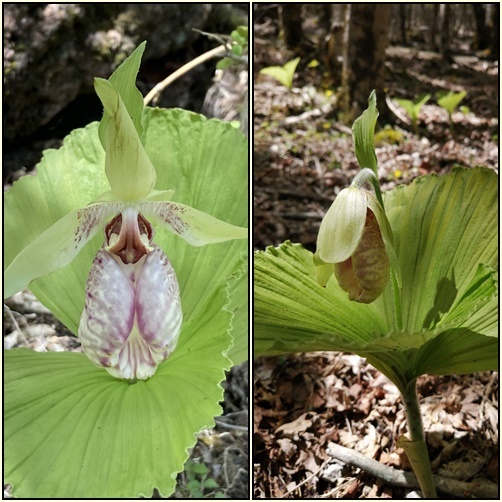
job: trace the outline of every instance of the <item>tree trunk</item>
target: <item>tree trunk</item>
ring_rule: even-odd
[[[490,47],[491,38],[490,35],[490,31],[488,28],[486,21],[486,12],[485,5],[480,3],[471,3],[472,7],[476,24],[476,41],[475,48],[478,50],[484,50]]]
[[[284,38],[287,48],[294,50],[300,47],[303,40],[302,17],[302,4],[290,3],[281,6],[281,22],[284,34]]]
[[[442,58],[445,62],[451,62],[452,60],[451,52],[450,47],[450,33],[449,35],[450,27],[449,21],[450,19],[450,4],[444,3],[440,5],[439,13],[441,30],[440,45],[440,50]]]
[[[328,3],[323,3],[321,6],[322,18],[320,21],[320,25],[322,26],[323,30],[326,35],[329,34],[331,28],[332,18],[332,5]]]
[[[500,50],[500,3],[493,4],[493,18],[491,32],[492,30],[491,45],[491,58],[496,60],[499,58]]]
[[[372,90],[376,89],[378,109],[385,115],[386,109],[384,91],[385,65],[385,51],[388,44],[388,38],[391,15],[391,4],[352,4],[348,7],[344,39],[344,56],[342,76],[342,106],[349,122],[357,117],[367,106],[368,98]]]
[[[437,42],[437,38],[439,11],[439,4],[435,3],[433,6],[433,17],[432,21],[431,32],[430,47],[432,51],[437,52],[439,51],[439,45]]]
[[[341,22],[334,22],[331,27],[331,32],[327,40],[326,57],[326,63],[331,81],[331,85],[334,87],[340,87],[342,75],[343,47],[344,45],[343,40],[345,23]]]
[[[404,3],[400,3],[399,6],[399,19],[400,27],[401,43],[405,46],[407,45],[406,26],[406,4]]]

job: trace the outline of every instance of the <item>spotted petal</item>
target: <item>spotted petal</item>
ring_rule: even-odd
[[[248,229],[232,225],[203,212],[186,205],[172,202],[146,202],[139,204],[139,210],[159,224],[181,237],[190,244],[196,246],[201,246],[207,244],[221,242],[236,239],[244,239],[248,237]]]
[[[110,203],[108,204],[94,204],[72,212],[62,218],[40,235],[19,253],[5,271],[4,282],[4,297],[8,297],[25,288],[34,280],[62,268],[71,262],[82,248],[104,225],[108,219],[121,211],[122,203]]]

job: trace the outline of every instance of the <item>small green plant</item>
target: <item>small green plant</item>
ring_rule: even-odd
[[[437,93],[437,101],[438,105],[445,109],[448,113],[451,116],[455,109],[464,98],[467,94],[466,90],[456,93],[452,91],[447,92],[445,91],[441,91]]]
[[[405,99],[396,99],[396,101],[407,113],[412,121],[412,125],[415,133],[418,131],[417,124],[420,112],[422,107],[430,98],[430,93],[420,97],[413,101]]]
[[[230,46],[231,55],[223,58],[217,64],[217,69],[223,70],[229,67],[233,64],[235,64],[235,60],[241,61],[242,56],[248,53],[248,27],[244,26],[240,26],[231,32],[229,39],[226,41]]]
[[[374,138],[375,146],[380,146],[383,144],[397,145],[402,143],[404,139],[403,133],[393,128],[387,124],[384,128],[376,133]]]
[[[400,391],[407,419],[409,436],[401,436],[397,442],[405,451],[421,486],[424,498],[436,498],[436,490],[426,445],[416,388],[417,378],[423,374],[441,375],[493,370],[498,369],[498,210],[498,186],[496,172],[485,168],[465,169],[459,168],[442,177],[431,175],[418,178],[407,186],[400,186],[382,195],[377,176],[377,160],[374,148],[374,130],[378,116],[374,91],[370,96],[368,109],[355,121],[352,129],[357,160],[362,168],[349,187],[340,192],[322,220],[315,254],[296,244],[287,241],[278,247],[256,252],[254,260],[254,357],[313,351],[337,351],[357,353],[388,377]]]
[[[209,476],[209,468],[203,463],[195,462],[191,459],[186,462],[183,474],[185,481],[179,488],[181,495],[192,499],[213,498],[224,498],[225,494],[219,490],[221,488],[215,479]]]
[[[268,75],[272,77],[278,81],[287,88],[291,89],[293,84],[293,80],[294,74],[298,65],[300,61],[299,57],[293,60],[289,61],[283,66],[273,66],[264,68],[260,70],[260,74]]]
[[[457,93],[451,91],[447,92],[445,91],[441,91],[437,93],[437,103],[448,112],[449,118],[450,127],[453,132],[453,127],[452,114],[456,108],[464,98],[467,93],[465,90]]]

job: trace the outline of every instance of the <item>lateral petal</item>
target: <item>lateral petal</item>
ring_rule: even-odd
[[[143,202],[138,205],[140,212],[150,217],[158,224],[162,225],[170,231],[178,235],[190,244],[196,246],[201,246],[206,244],[222,242],[235,239],[243,239],[248,237],[248,229],[232,225],[203,212],[186,205],[170,202]]]
[[[103,227],[107,220],[119,212],[124,204],[117,203],[100,203],[88,206],[70,213],[59,220],[40,235],[19,253],[5,271],[4,280],[4,297],[10,296],[27,287],[31,281],[62,268],[70,263],[86,243]]]

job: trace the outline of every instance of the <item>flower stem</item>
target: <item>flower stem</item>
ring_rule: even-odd
[[[416,377],[405,387],[401,389],[407,420],[410,439],[406,438],[400,438],[398,444],[404,448],[410,462],[419,482],[424,498],[437,498],[437,495],[432,472],[424,434],[422,421],[416,388]]]
[[[370,182],[374,189],[376,197],[383,210],[384,206],[378,179],[375,173],[369,168],[363,168],[355,177],[351,183],[351,187],[361,188],[366,182]]]

